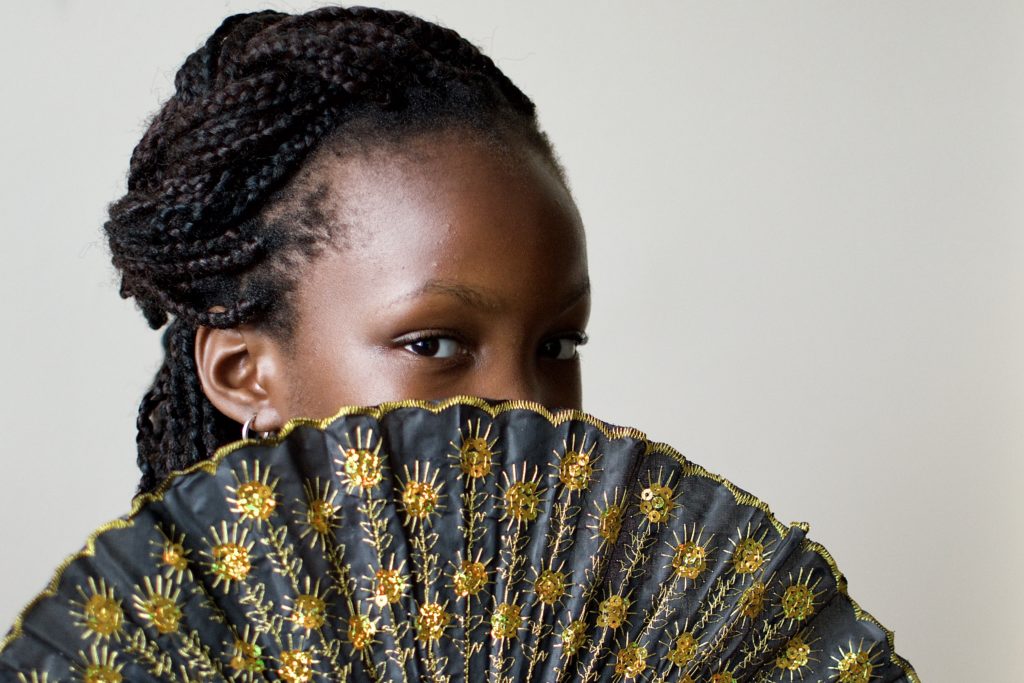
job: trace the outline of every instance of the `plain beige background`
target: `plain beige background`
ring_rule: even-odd
[[[896,633],[896,644],[928,683],[1013,680],[1023,675],[1022,501],[1024,437],[1024,5],[1018,2],[657,2],[410,0],[398,6],[445,23],[482,46],[534,100],[564,162],[589,231],[595,308],[585,360],[586,408],[609,421],[634,424],[766,500],[784,521],[806,520],[848,576],[852,596]],[[228,13],[264,7],[304,10],[306,2],[51,2],[11,2],[0,24],[0,147],[3,439],[0,455],[0,629],[5,626],[94,527],[126,511],[136,480],[133,437],[136,405],[159,363],[158,339],[129,302],[120,301],[100,231],[107,203],[122,194],[128,158],[147,118],[170,92],[175,69]]]

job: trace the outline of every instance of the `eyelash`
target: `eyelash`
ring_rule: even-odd
[[[448,331],[437,330],[422,332],[396,341],[402,348],[412,353],[423,357],[449,361],[454,359],[459,355],[468,355],[465,349],[465,344],[460,340],[459,336]],[[553,342],[561,342],[567,340],[574,344],[572,355],[565,358],[547,356],[552,360],[573,360],[578,358],[578,348],[588,342],[589,338],[585,332],[577,331],[554,336],[543,342],[541,348]],[[411,346],[428,342],[436,342],[441,343],[445,341],[452,341],[460,347],[450,356],[436,356],[440,348],[435,348],[431,354],[419,353],[409,348]]]

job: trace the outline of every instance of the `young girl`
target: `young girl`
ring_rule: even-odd
[[[135,298],[152,328],[165,326],[166,359],[140,406],[137,441],[142,490],[149,490],[171,472],[203,459],[247,429],[273,431],[293,417],[326,417],[344,404],[371,404],[406,398],[434,399],[459,394],[528,399],[556,407],[582,407],[577,347],[586,341],[589,284],[582,224],[550,144],[538,127],[533,103],[474,47],[453,32],[407,15],[373,9],[323,8],[297,17],[269,11],[231,17],[185,63],[175,79],[176,92],[155,117],[132,156],[127,194],[112,205],[106,228],[114,263],[122,273],[121,295]]]

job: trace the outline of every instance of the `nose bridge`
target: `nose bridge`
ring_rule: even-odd
[[[479,368],[479,375],[476,379],[475,394],[485,398],[542,401],[543,397],[539,395],[539,389],[533,355],[512,344],[502,347],[500,352],[493,353]]]

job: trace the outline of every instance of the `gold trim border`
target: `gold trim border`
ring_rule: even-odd
[[[430,401],[414,399],[382,403],[376,406],[343,406],[332,416],[320,419],[299,417],[291,419],[274,435],[266,439],[241,439],[218,448],[210,458],[168,475],[154,491],[133,496],[129,513],[99,527],[90,534],[81,550],[68,556],[59,564],[47,586],[20,611],[7,635],[0,639],[0,654],[23,633],[23,623],[34,607],[44,599],[55,596],[64,573],[76,560],[94,556],[96,539],[109,531],[130,528],[145,505],[160,501],[176,479],[201,470],[212,476],[223,458],[248,445],[277,445],[300,426],[309,426],[321,431],[339,418],[356,415],[368,416],[379,421],[386,415],[401,409],[416,408],[439,414],[454,407],[468,406],[481,410],[494,418],[506,412],[524,410],[539,414],[556,427],[567,421],[583,422],[597,429],[609,440],[629,438],[647,443],[644,455],[661,454],[676,460],[683,468],[683,476],[698,476],[710,479],[730,491],[738,504],[750,506],[762,512],[780,535],[785,535],[789,527],[779,520],[764,501],[741,489],[725,478],[709,471],[685,457],[681,452],[666,443],[650,441],[645,433],[634,428],[613,426],[590,414],[577,409],[564,409],[553,412],[539,403],[522,400],[506,401],[494,404],[477,397],[461,395],[438,401]],[[803,546],[824,559],[836,580],[838,590],[850,601],[857,619],[871,623],[884,632],[891,654],[890,661],[903,670],[911,683],[920,683],[919,677],[909,662],[896,653],[893,633],[864,609],[847,593],[847,582],[830,552],[819,543],[805,539]],[[802,521],[790,524],[807,532],[810,526]]]

